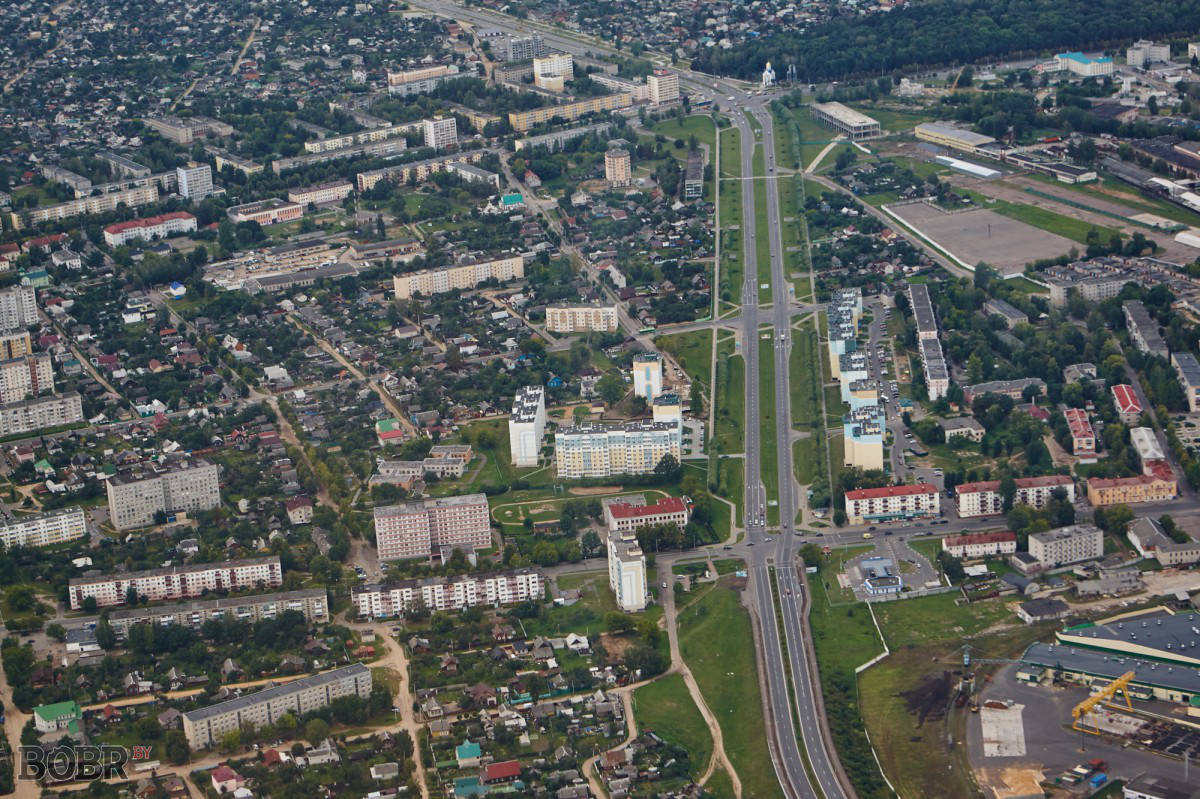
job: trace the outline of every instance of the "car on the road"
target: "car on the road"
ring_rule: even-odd
[[[887,530],[884,534],[886,536],[892,536],[895,532],[891,530]]]
[[[728,551],[732,550],[732,546],[728,546],[728,545],[723,547],[723,550]]]

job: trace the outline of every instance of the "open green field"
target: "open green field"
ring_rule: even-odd
[[[1086,198],[1096,198],[1128,207],[1133,215],[1140,213],[1150,213],[1191,226],[1200,226],[1200,215],[1136,190],[1130,186],[1115,179],[1104,177],[1097,182],[1082,184],[1064,184],[1049,176],[1031,172],[1025,177],[1048,185],[1067,189],[1080,195],[1080,202],[1086,204]]]
[[[714,772],[709,781],[704,787],[704,796],[714,799],[734,799],[735,794],[732,782],[728,774],[724,769],[718,768]]]
[[[1066,216],[1037,206],[996,202],[985,206],[1000,214],[1017,220],[1038,228],[1054,233],[1082,244],[1086,244],[1088,233],[1093,229],[1097,230],[1103,242],[1107,244],[1113,235],[1122,236],[1121,232],[1113,228],[1093,225],[1085,221]]]
[[[890,133],[900,131],[909,131],[919,123],[934,120],[936,116],[916,111],[903,111],[873,107],[869,104],[851,103],[850,106],[880,122],[884,131]]]
[[[818,337],[813,318],[809,317],[792,331],[792,347],[789,356],[789,387],[793,428],[814,431],[821,428],[821,394],[818,344]]]
[[[728,337],[718,341],[715,399],[716,405],[716,430],[714,436],[720,453],[731,454],[744,451],[745,397],[745,362],[741,355],[737,354],[733,337]]]
[[[711,376],[713,341],[714,331],[702,330],[685,333],[660,336],[654,340],[657,346],[675,357],[692,382],[701,384],[706,394],[711,384]]]
[[[689,772],[694,779],[698,779],[705,771],[712,752],[712,739],[702,715],[690,696],[682,675],[673,674],[662,677],[646,686],[636,690],[633,697],[635,717],[637,721],[639,733],[653,731],[661,738],[688,751]]]
[[[710,147],[715,147],[715,126],[710,115],[706,114],[694,114],[683,117],[682,121],[673,118],[656,122],[650,129],[657,134],[661,134],[669,138],[686,140],[694,135],[700,144],[706,144]]]
[[[740,229],[742,213],[742,186],[739,180],[719,180],[717,193],[720,228],[718,234],[720,242],[718,316],[731,310],[740,300],[744,277],[742,234]],[[725,128],[720,133],[720,168],[718,177],[741,177],[740,149],[740,135],[736,128]]]
[[[802,167],[806,168],[835,136],[834,132],[812,119],[806,106],[803,106],[792,110],[799,129],[801,140],[801,151],[800,155]]]
[[[728,457],[710,459],[710,463],[715,463],[716,475],[716,489],[714,493],[734,503],[736,507],[736,524],[742,527],[744,514],[743,502],[744,498],[744,463],[742,459]]]
[[[741,781],[744,796],[759,799],[775,799],[783,796],[764,739],[765,722],[762,710],[750,617],[739,601],[739,592],[745,581],[739,578],[724,577],[704,596],[696,600],[679,614],[680,651],[692,671],[709,707],[721,725],[726,751]]]
[[[779,510],[778,506],[780,477],[778,464],[777,425],[774,369],[769,364],[759,371],[761,474],[767,500],[767,524],[774,525],[779,523]],[[760,352],[767,351],[759,357],[769,358],[774,342],[760,341]],[[773,336],[774,328],[766,328],[768,336]]]
[[[816,437],[797,440],[793,445],[793,459],[795,475],[798,482],[803,486],[811,485],[820,473],[819,465],[824,456],[820,449],[820,443]]]

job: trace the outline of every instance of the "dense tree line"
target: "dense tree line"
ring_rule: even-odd
[[[790,32],[750,41],[732,49],[708,48],[695,58],[692,66],[705,72],[755,79],[768,59],[778,68],[795,63],[801,81],[825,81],[866,74],[884,74],[910,69],[969,63],[984,59],[1036,55],[1052,51],[1087,49],[1200,28],[1200,1],[1149,0],[1134,6],[1120,0],[968,0],[962,2],[938,1],[905,6],[887,13],[837,17],[806,32]]]

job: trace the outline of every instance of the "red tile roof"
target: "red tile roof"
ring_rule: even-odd
[[[664,497],[659,499],[652,505],[639,506],[623,503],[610,505],[609,510],[613,517],[622,519],[639,518],[669,513],[678,513],[686,510],[686,505],[681,497]]]
[[[911,485],[888,486],[880,488],[862,489],[853,490],[846,493],[846,500],[855,500],[924,494],[937,494],[936,486],[926,483],[918,483]]]
[[[1120,413],[1141,413],[1142,407],[1131,385],[1120,384],[1112,387],[1115,402],[1117,409]]]
[[[192,214],[182,211],[177,211],[157,216],[130,220],[109,225],[104,228],[104,232],[116,234],[128,230],[154,226],[176,219],[195,219]]]
[[[521,767],[519,761],[513,760],[503,762],[489,764],[485,770],[485,782],[490,782],[515,779],[520,776]]]
[[[964,546],[972,544],[982,544],[1011,541],[1016,541],[1016,533],[1004,531],[1006,532],[988,532],[945,537],[944,542],[944,546],[948,547],[955,546]]]

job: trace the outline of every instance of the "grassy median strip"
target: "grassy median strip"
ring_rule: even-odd
[[[777,423],[775,389],[775,372],[770,363],[773,354],[774,340],[774,327],[760,329],[760,358],[759,381],[760,405],[760,448],[761,478],[764,485],[767,501],[767,524],[776,526],[779,522],[779,477],[777,437],[779,429]],[[767,338],[761,338],[765,332]]]

